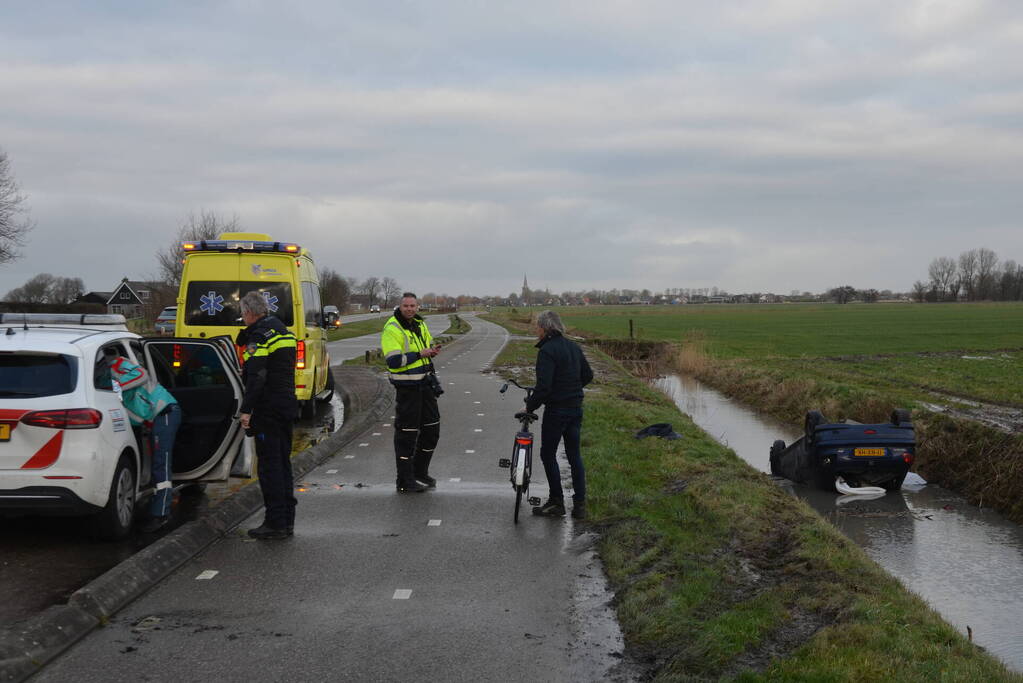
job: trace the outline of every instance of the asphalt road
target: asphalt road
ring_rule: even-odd
[[[628,678],[615,670],[623,644],[607,603],[601,571],[589,547],[593,534],[576,534],[571,520],[525,517],[518,526],[512,524],[513,493],[497,460],[508,452],[517,424],[511,416],[521,406],[520,395],[501,397],[498,378],[483,372],[508,337],[500,327],[473,319],[473,331],[447,348],[437,361],[447,393],[441,398],[442,436],[431,472],[439,486],[429,493],[400,495],[395,492],[391,423],[378,424],[303,479],[294,539],[256,543],[243,533],[260,522],[260,512],[45,668],[33,681],[320,680],[397,681],[586,681]],[[535,482],[535,495],[546,495],[545,482]]]

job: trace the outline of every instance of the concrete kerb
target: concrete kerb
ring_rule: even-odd
[[[119,564],[74,593],[66,605],[53,606],[28,620],[16,630],[0,632],[0,682],[23,681],[127,605],[228,532],[257,510],[263,501],[257,482],[252,482],[222,501],[204,517],[187,523]],[[301,477],[335,454],[373,423],[388,413],[394,400],[386,377],[374,373],[373,389],[364,395],[346,392],[342,384],[337,385],[345,405],[345,423],[339,431],[292,458],[294,477]]]

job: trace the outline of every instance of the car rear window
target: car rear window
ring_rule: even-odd
[[[294,324],[292,295],[290,283],[283,282],[193,281],[188,284],[185,303],[185,320],[187,325],[208,326],[243,326],[239,304],[240,299],[251,291],[261,292],[266,299],[270,313],[280,319],[287,327]]]
[[[5,354],[0,354],[0,398],[9,398],[16,397],[33,398],[65,394],[73,392],[77,386],[78,359],[69,355],[57,354]]]

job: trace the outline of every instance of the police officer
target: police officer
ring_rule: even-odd
[[[390,375],[390,380],[396,391],[395,428],[394,442],[397,474],[396,486],[399,493],[422,492],[437,485],[435,479],[429,476],[429,466],[439,438],[440,420],[437,397],[442,391],[433,372],[432,358],[439,353],[440,347],[435,345],[425,322],[418,313],[419,305],[415,293],[404,292],[399,306],[385,325],[381,337],[381,346]]]
[[[242,426],[255,438],[259,481],[264,501],[265,511],[262,525],[247,532],[249,536],[262,540],[285,538],[292,535],[297,501],[294,496],[294,485],[290,458],[293,424],[298,412],[295,384],[296,340],[279,319],[268,314],[267,300],[256,290],[245,295],[240,301],[242,317],[247,327],[239,333],[237,343],[243,347],[243,378],[245,389],[240,418]]]

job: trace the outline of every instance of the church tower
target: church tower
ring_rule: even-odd
[[[525,274],[524,275],[521,296],[521,300],[524,305],[530,305],[530,295],[527,278]]]

